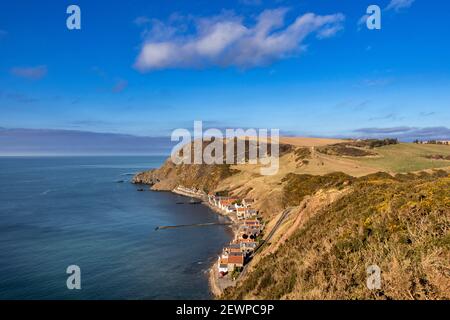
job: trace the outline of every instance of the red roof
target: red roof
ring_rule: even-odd
[[[222,206],[226,206],[231,205],[234,201],[235,200],[228,199],[226,200],[220,200],[220,202],[219,202]]]
[[[244,256],[242,255],[230,255],[228,258],[228,263],[242,265],[244,264]]]

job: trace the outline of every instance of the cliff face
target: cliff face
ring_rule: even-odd
[[[218,165],[194,164],[190,165],[186,164],[175,165],[169,157],[160,168],[143,172],[134,176],[133,183],[146,184],[150,186],[152,190],[163,191],[172,191],[177,185],[182,185],[186,187],[202,189],[206,192],[220,192],[241,198],[251,198],[258,200],[254,207],[261,212],[264,218],[269,219],[283,209],[282,202],[282,194],[280,184],[281,179],[284,175],[284,172],[278,175],[267,177],[260,174],[261,165],[251,165],[247,164],[235,165],[222,164]],[[279,144],[279,153],[282,158],[288,157],[295,151],[295,147],[285,144]],[[248,141],[246,141],[246,153],[238,155],[236,148],[236,140],[234,140],[235,149],[234,156],[235,163],[248,160]],[[265,147],[269,155],[273,147],[269,144]],[[204,142],[203,149],[207,146],[209,142]],[[224,142],[224,146],[229,142]]]
[[[151,186],[153,190],[167,191],[172,190],[178,185],[182,185],[186,187],[193,187],[201,189],[207,192],[221,190],[231,191],[223,183],[226,179],[240,172],[240,170],[235,168],[236,166],[225,164],[216,164],[212,165],[200,164],[187,164],[175,165],[169,157],[161,168],[147,171],[137,174],[133,179],[133,183],[138,183],[147,184]],[[249,140],[244,140],[246,151],[242,154],[238,154],[237,149],[237,139],[232,140],[223,140],[224,151],[228,144],[232,142],[234,150],[234,163],[241,161],[247,161],[249,157]],[[289,153],[293,151],[295,147],[285,144],[279,144],[279,153],[281,156]],[[268,155],[270,155],[273,147],[269,144],[258,144],[258,148],[264,147]],[[202,145],[203,151],[211,142],[204,141]],[[194,145],[192,142],[191,147],[191,154],[194,155]],[[182,149],[179,154],[182,155]]]
[[[176,186],[181,185],[192,188],[197,188],[207,191],[205,192],[213,191],[217,188],[220,182],[233,175],[236,171],[230,168],[230,165],[207,165],[203,164],[199,165],[175,165],[169,157],[161,168],[147,171],[137,174],[133,179],[133,183],[149,184],[153,190],[168,191],[173,190]]]

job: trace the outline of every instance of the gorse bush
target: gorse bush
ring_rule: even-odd
[[[319,190],[326,188],[341,187],[352,182],[354,178],[346,174],[339,172],[327,174],[322,176],[305,174],[289,174],[281,181],[284,183],[283,192],[283,203],[286,207],[299,205],[305,196],[313,194]]]
[[[398,144],[398,139],[385,139],[381,140],[377,139],[369,139],[367,140],[349,141],[316,148],[321,153],[334,156],[361,157],[373,156],[377,155],[377,153],[367,150],[389,145]]]

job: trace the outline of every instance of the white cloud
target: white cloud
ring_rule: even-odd
[[[343,28],[344,15],[339,13],[325,16],[308,13],[297,17],[292,23],[287,25],[285,21],[286,9],[281,8],[273,10],[266,10],[259,14],[252,25],[244,24],[244,17],[236,16],[228,11],[218,16],[198,19],[194,18],[173,20],[169,23],[153,20],[153,31],[145,33],[149,36],[144,43],[135,63],[135,67],[142,72],[168,68],[193,68],[209,66],[234,66],[242,68],[249,68],[268,64],[274,61],[297,54],[303,50],[305,46],[302,42],[310,35],[315,34],[317,38],[321,39],[333,36]],[[187,23],[193,24],[193,28],[185,25]],[[188,34],[187,30],[196,30]]]
[[[408,8],[413,4],[415,0],[391,0],[387,7],[386,6],[386,10],[392,10],[399,11],[399,10]]]
[[[323,29],[319,31],[317,37],[320,39],[324,39],[332,37],[336,35],[339,31],[343,30],[343,26],[339,24],[332,26]]]
[[[367,25],[367,21],[369,17],[369,16],[370,15],[366,14],[364,15],[359,19],[357,24],[358,26],[358,30],[360,30],[365,26]]]

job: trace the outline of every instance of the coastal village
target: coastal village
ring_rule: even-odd
[[[258,212],[254,207],[254,199],[239,199],[234,197],[222,196],[212,193],[208,194],[202,190],[188,188],[181,186],[177,186],[172,192],[194,198],[201,199],[215,211],[231,219],[235,225],[234,229],[235,233],[234,238],[222,251],[218,258],[213,270],[215,280],[222,281],[222,287],[226,287],[225,281],[230,285],[232,281],[236,280],[253,253],[258,247],[263,229],[263,226],[258,218]]]

